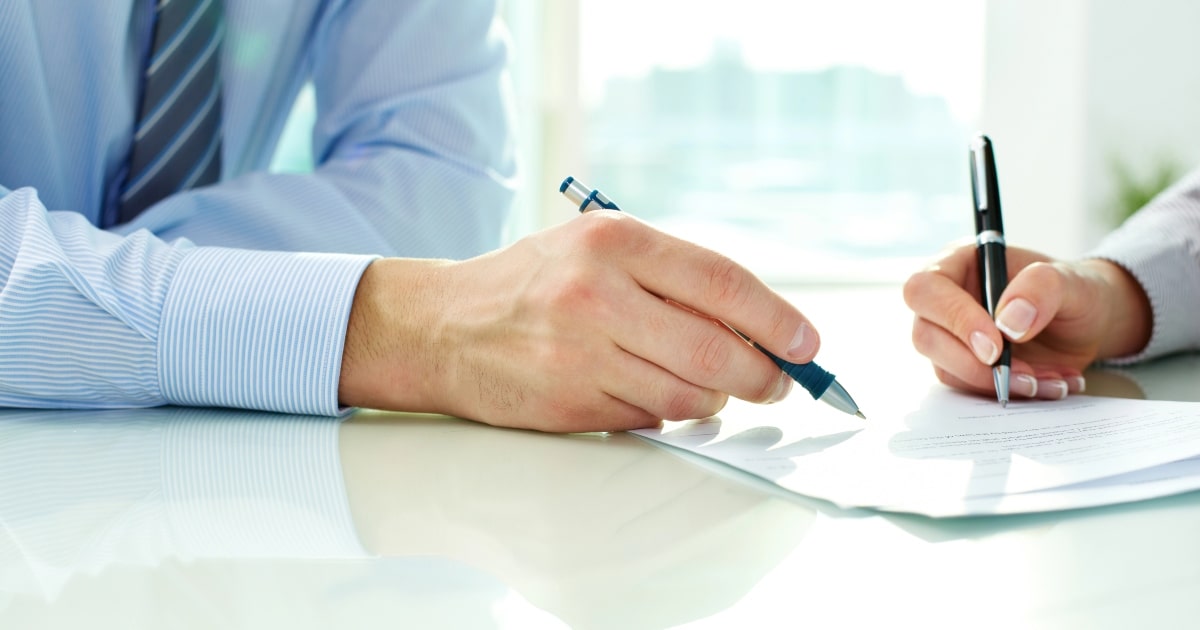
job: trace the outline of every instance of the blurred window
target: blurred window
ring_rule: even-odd
[[[580,0],[580,84],[583,113],[586,182],[602,189],[629,210],[674,233],[723,251],[773,281],[892,279],[971,230],[966,149],[979,109],[983,46],[983,0],[846,1],[780,0],[699,1],[693,0]]]

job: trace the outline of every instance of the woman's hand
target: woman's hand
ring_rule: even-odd
[[[904,288],[905,301],[914,312],[913,342],[917,350],[932,360],[938,379],[950,386],[983,394],[995,394],[991,369],[1000,352],[1003,336],[1013,341],[1011,395],[1015,397],[1058,399],[1085,389],[1082,371],[1095,360],[1136,354],[1148,343],[1153,315],[1144,290],[1126,270],[1111,262],[1097,259],[1063,263],[1024,249],[1009,247],[1006,256],[1011,281],[999,301],[995,323],[981,304],[976,251],[974,244],[954,249],[934,265],[910,277]]]

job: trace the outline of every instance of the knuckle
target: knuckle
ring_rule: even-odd
[[[623,244],[633,226],[634,222],[626,220],[624,215],[607,212],[589,212],[584,215],[579,223],[581,227],[577,237],[579,246],[586,251],[598,253],[602,255]]]
[[[767,330],[767,340],[771,340],[790,341],[799,325],[798,321],[793,314],[793,310],[785,302],[781,302],[772,308],[773,312],[769,320],[770,324]]]
[[[774,393],[781,379],[780,372],[777,368],[770,371],[770,377],[759,379],[760,385],[756,390],[753,398],[750,402],[767,402]]]
[[[946,310],[947,316],[947,321],[950,325],[951,330],[960,330],[966,325],[967,315],[967,308],[957,304],[948,306]]]
[[[1025,267],[1024,272],[1035,277],[1041,277],[1045,274],[1051,274],[1056,273],[1055,268],[1053,264],[1045,261],[1036,261]]]
[[[535,301],[557,312],[573,313],[585,309],[594,308],[598,300],[597,285],[592,273],[582,266],[576,265],[568,265],[561,269],[553,280],[547,283],[542,290],[536,293]]]
[[[949,332],[960,339],[966,339],[971,332],[984,328],[990,320],[986,313],[981,306],[973,302],[965,301],[944,305],[945,315],[944,322]]]
[[[709,417],[717,414],[724,409],[729,399],[728,395],[721,393],[717,393],[717,395],[708,397],[708,404],[701,408],[700,412],[696,417]]]
[[[699,390],[689,387],[680,387],[669,393],[663,411],[664,419],[673,420],[680,420],[698,417],[697,412],[701,411],[702,402]]]
[[[729,349],[722,335],[706,332],[699,337],[693,349],[691,357],[691,364],[703,377],[710,378],[717,376],[728,368],[731,358]]]
[[[673,318],[676,314],[666,309],[651,309],[641,315],[642,326],[656,338],[662,338],[671,333],[676,326],[678,320]]]
[[[914,348],[923,355],[928,356],[933,343],[932,337],[934,332],[932,324],[920,318],[915,318],[914,321],[911,338]]]
[[[935,272],[926,270],[915,273],[909,277],[903,287],[903,296],[906,304],[911,309],[915,310],[917,305],[922,302],[933,279]]]
[[[1062,284],[1062,271],[1058,265],[1054,263],[1044,262],[1035,262],[1028,266],[1023,272],[1031,283],[1039,289],[1053,292],[1059,290]]]
[[[712,253],[705,264],[704,278],[707,284],[707,296],[709,300],[733,309],[744,307],[749,297],[751,286],[749,273],[734,261],[718,254]]]

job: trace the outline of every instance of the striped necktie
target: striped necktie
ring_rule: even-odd
[[[121,191],[118,215],[120,224],[128,222],[149,206],[176,192],[217,182],[220,176],[221,110],[219,48],[224,32],[221,0],[157,0],[152,47],[146,67],[138,121],[135,128],[128,175]]]

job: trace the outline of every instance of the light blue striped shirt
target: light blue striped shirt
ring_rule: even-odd
[[[131,223],[102,231],[130,148],[152,0],[0,0],[0,406],[93,408],[171,404],[228,406],[300,413],[335,414],[342,347],[351,303],[360,275],[374,255],[467,258],[497,247],[513,194],[514,161],[506,83],[507,43],[495,20],[495,0],[226,0],[226,39],[221,53],[223,110],[222,183],[176,195],[151,207]],[[312,174],[265,173],[293,100],[306,80],[314,85],[318,114],[312,137],[316,168]]]

